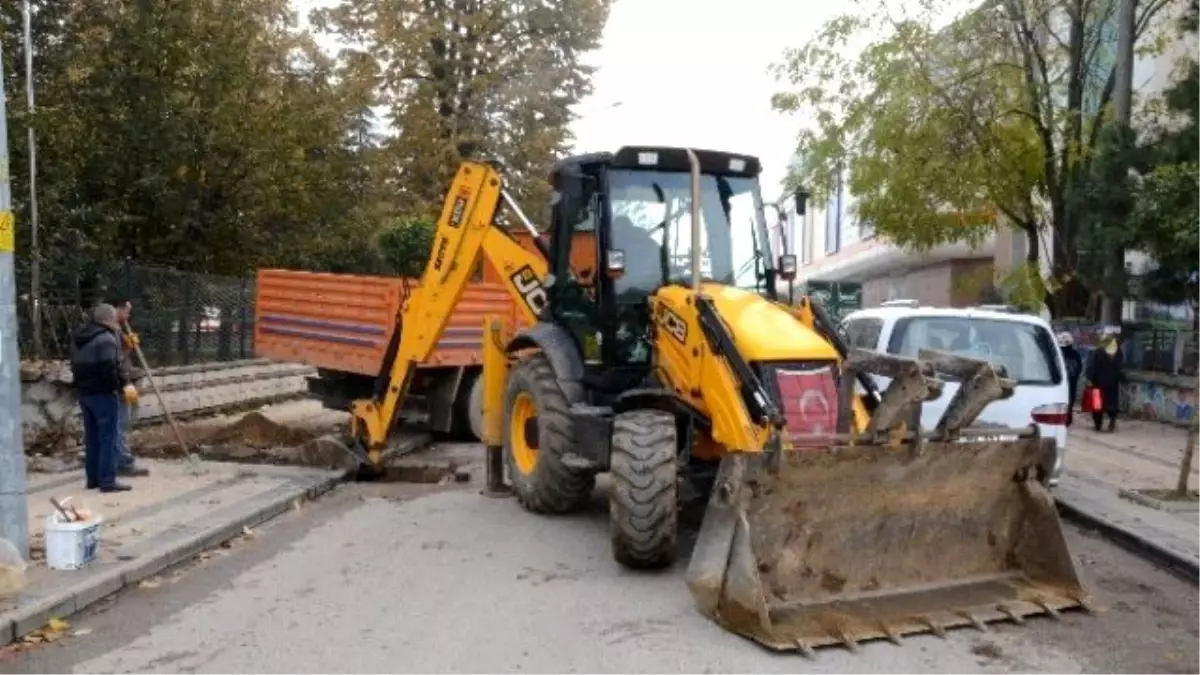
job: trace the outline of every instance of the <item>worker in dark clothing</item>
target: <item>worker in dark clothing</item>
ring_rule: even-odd
[[[84,425],[85,467],[87,488],[110,492],[128,491],[131,487],[117,482],[118,456],[117,440],[119,409],[119,397],[130,383],[125,379],[120,366],[121,341],[116,309],[109,304],[100,304],[94,309],[91,321],[73,333],[73,351],[71,361],[74,386],[77,392]]]
[[[136,460],[128,446],[128,434],[132,407],[137,405],[137,390],[132,385],[124,390],[118,401],[119,406],[117,439],[118,459],[118,474],[122,476],[148,476],[150,471],[136,465]],[[132,303],[126,299],[120,298],[110,303],[117,310],[117,324],[120,329],[118,333],[122,340],[122,348],[120,356],[120,368],[125,381],[132,383],[140,379],[141,371],[132,365],[135,349],[140,340],[136,333],[124,331],[131,319]]]
[[[1073,336],[1068,332],[1064,331],[1057,334],[1057,341],[1064,361],[1068,386],[1067,423],[1068,428],[1073,424],[1073,417],[1074,407],[1078,400],[1078,384],[1083,368],[1083,362],[1080,354],[1073,344]]]
[[[1120,383],[1123,376],[1122,372],[1123,360],[1116,334],[1105,338],[1093,353],[1087,376],[1089,383],[1100,390],[1101,402],[1101,410],[1092,411],[1093,420],[1096,431],[1102,431],[1103,419],[1106,415],[1109,421],[1107,431],[1113,433],[1116,429],[1116,418],[1119,410],[1120,390]]]

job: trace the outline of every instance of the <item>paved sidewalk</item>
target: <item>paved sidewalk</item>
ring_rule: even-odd
[[[64,618],[127,586],[136,584],[177,563],[244,533],[248,529],[330,489],[341,480],[344,472],[286,466],[265,466],[204,461],[199,475],[193,475],[186,462],[142,459],[138,462],[152,471],[149,477],[124,479],[135,488],[130,492],[108,494],[85,490],[83,472],[30,475],[29,500],[32,563],[26,573],[26,588],[15,596],[0,598],[0,646],[44,626],[53,617]],[[44,520],[54,509],[48,498],[69,498],[74,506],[85,506],[103,517],[100,551],[96,560],[83,570],[53,571],[44,566]]]
[[[1194,578],[1200,573],[1200,512],[1195,502],[1182,508],[1162,510],[1136,502],[1122,495],[1122,491],[1175,488],[1186,440],[1186,429],[1156,422],[1120,419],[1116,433],[1098,433],[1092,430],[1088,416],[1077,416],[1076,423],[1069,432],[1065,474],[1054,494],[1067,514],[1102,528],[1126,543]],[[1190,475],[1189,487],[1194,491],[1200,481],[1200,457],[1196,457]]]

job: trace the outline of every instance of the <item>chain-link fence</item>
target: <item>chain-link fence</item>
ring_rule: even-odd
[[[142,264],[127,260],[114,266],[111,272],[103,273],[85,283],[78,278],[66,288],[48,288],[43,291],[40,305],[41,353],[35,348],[33,337],[35,314],[28,296],[22,293],[20,301],[20,345],[23,359],[40,358],[45,359],[68,358],[71,351],[71,334],[86,318],[87,311],[98,302],[130,301],[132,305],[131,327],[139,334],[144,355],[152,367],[253,358],[254,279],[216,276],[184,271],[162,266]]]

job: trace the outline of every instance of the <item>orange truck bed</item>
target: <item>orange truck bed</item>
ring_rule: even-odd
[[[257,277],[255,296],[255,351],[258,356],[283,361],[304,363],[322,369],[371,376],[379,375],[396,328],[401,303],[418,284],[416,279],[361,275],[319,273],[277,269],[259,269]],[[512,328],[520,324],[516,307],[506,289],[499,283],[484,281],[469,284],[451,315],[443,336],[423,367],[477,366],[483,361],[481,352],[484,315],[500,315]]]

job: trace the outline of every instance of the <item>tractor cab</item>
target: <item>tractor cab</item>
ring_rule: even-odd
[[[686,149],[663,147],[625,147],[615,152],[572,156],[555,163],[550,178],[554,193],[549,245],[551,314],[578,339],[588,361],[607,368],[644,368],[649,365],[650,349],[648,298],[663,285],[692,284],[692,178]],[[698,242],[700,280],[762,293],[773,299],[779,261],[773,261],[759,180],[761,165],[755,157],[712,151],[695,151],[700,166]]]

